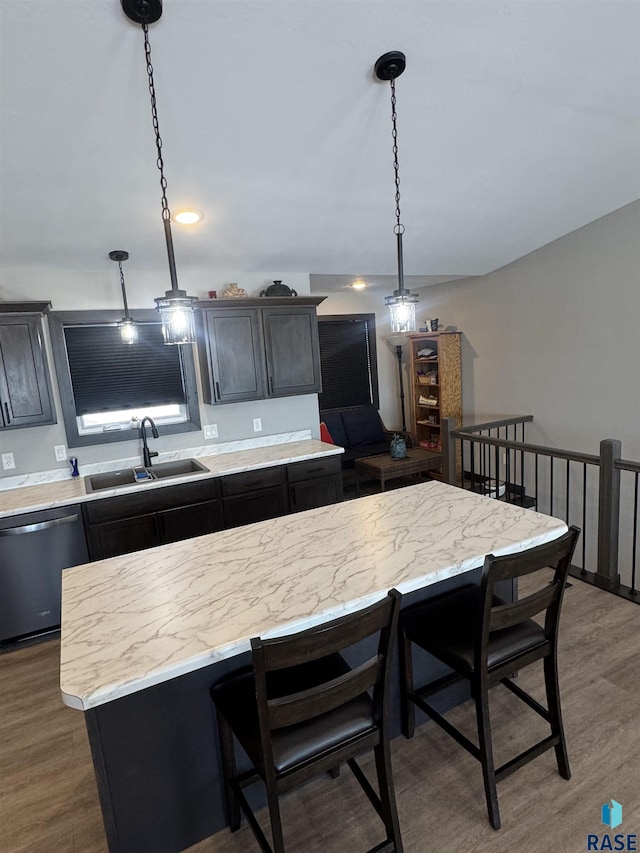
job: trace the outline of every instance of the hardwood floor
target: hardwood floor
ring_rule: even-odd
[[[498,833],[490,828],[486,815],[480,765],[435,725],[422,725],[413,740],[395,739],[392,749],[397,798],[406,853],[511,853],[515,851],[572,853],[586,850],[586,834],[608,831],[600,822],[600,805],[613,797],[623,805],[625,819],[616,832],[640,833],[640,607],[575,580],[566,593],[560,640],[561,681],[564,715],[573,777],[568,783],[557,774],[553,752],[547,753],[498,785],[503,827]],[[54,640],[0,656],[0,853],[107,853],[83,715],[62,705],[58,690],[58,641]],[[292,853],[359,853],[376,844],[381,837],[378,819],[347,770],[336,781],[325,777],[283,799],[284,833]],[[515,697],[500,687],[493,691],[492,708],[498,762],[536,739],[545,726],[534,713],[522,708]],[[244,828],[234,835],[225,830],[191,848],[189,853],[259,853],[251,832]],[[540,670],[533,666],[522,673],[520,684],[542,698]],[[456,710],[452,718],[474,736],[473,708],[468,704]]]

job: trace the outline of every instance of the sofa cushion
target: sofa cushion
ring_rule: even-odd
[[[386,441],[385,435],[381,419],[377,410],[371,406],[350,410],[343,410],[342,419],[346,433],[348,446],[358,448],[370,445],[378,445]]]
[[[348,445],[347,437],[344,428],[342,418],[342,413],[339,411],[327,411],[322,414],[322,419],[332,438],[334,444],[344,447]]]

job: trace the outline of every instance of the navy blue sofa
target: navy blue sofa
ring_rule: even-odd
[[[388,452],[390,441],[394,433],[385,428],[378,411],[374,407],[369,405],[321,412],[321,420],[327,428],[335,444],[344,447],[345,452],[341,457],[342,469],[353,468],[356,459]]]

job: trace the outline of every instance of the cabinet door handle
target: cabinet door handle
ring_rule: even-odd
[[[48,529],[64,524],[75,522],[79,520],[79,515],[75,514],[42,522],[38,522],[11,528],[0,530],[0,537],[30,533]]]
[[[307,474],[317,473],[325,471],[323,470],[325,469],[322,466],[318,467],[307,469]]]
[[[8,403],[4,401],[5,421],[7,426],[11,423],[11,419],[10,417]]]
[[[215,381],[215,388],[216,400],[220,400],[221,399],[220,392],[220,388],[219,381]]]
[[[274,392],[274,388],[273,377],[272,374],[269,378],[270,393],[273,394]]]

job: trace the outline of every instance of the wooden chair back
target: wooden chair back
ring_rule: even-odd
[[[562,601],[572,557],[580,532],[577,527],[573,526],[562,537],[519,553],[496,557],[490,554],[485,559],[481,583],[483,606],[480,629],[480,641],[477,647],[476,664],[486,665],[490,635],[494,632],[512,627],[545,612],[544,627],[546,641],[552,645],[556,643]],[[552,580],[530,594],[513,602],[497,605],[493,604],[495,586],[498,582],[519,579],[546,568],[554,569]]]
[[[384,599],[365,609],[289,636],[263,640],[257,637],[251,641],[259,718],[263,743],[272,731],[306,721],[344,705],[366,691],[373,690],[374,718],[381,726],[385,718],[391,663],[391,654],[397,626],[401,595],[393,588]],[[377,633],[379,637],[376,655],[345,674],[303,691],[297,690],[292,679],[291,692],[277,698],[268,698],[267,675],[275,671],[286,670],[339,652]]]

